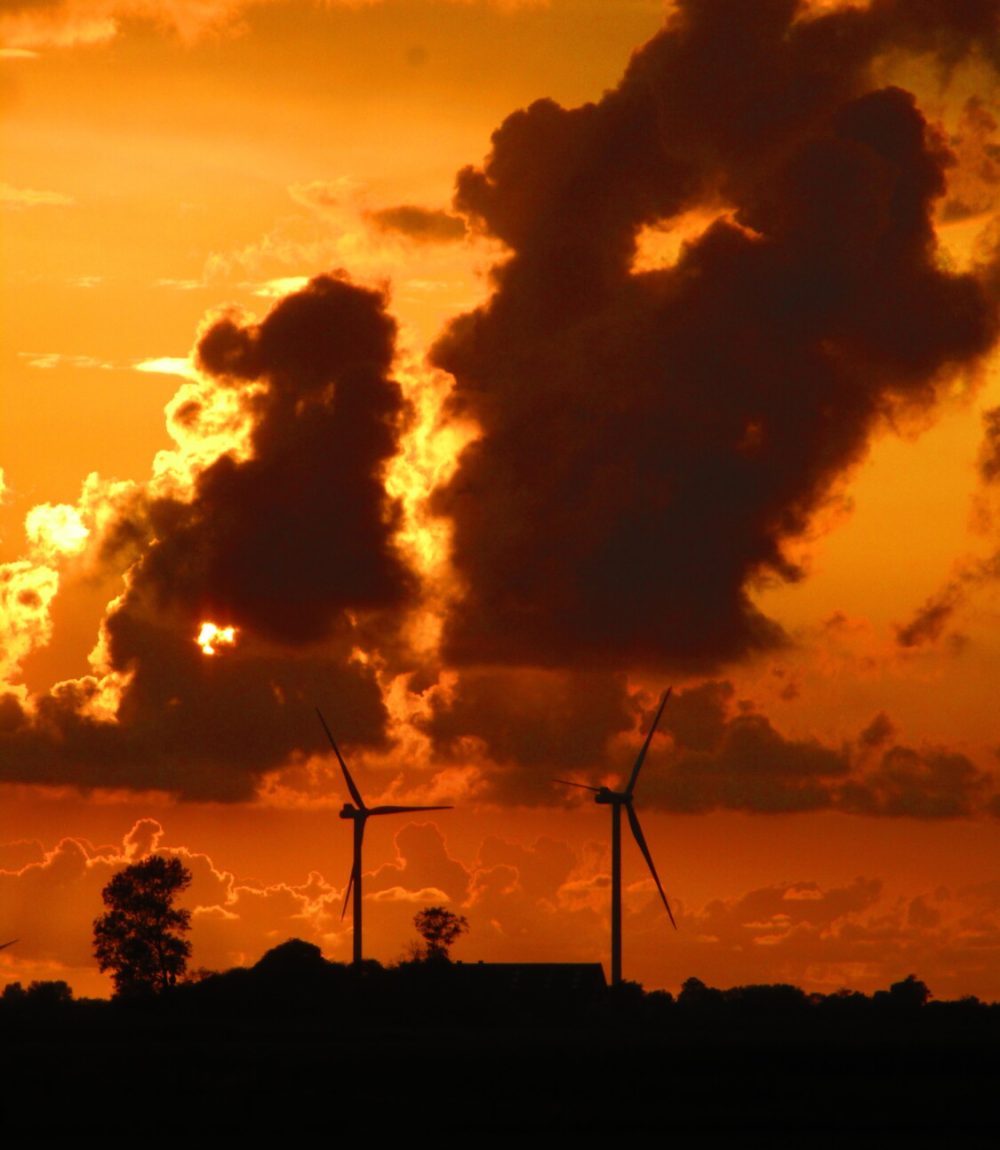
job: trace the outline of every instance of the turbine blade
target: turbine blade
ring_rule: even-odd
[[[0,950],[4,949],[10,946],[19,941],[18,939],[13,939],[0,945]]]
[[[655,868],[652,857],[647,845],[637,816],[631,804],[627,802],[626,808],[633,835],[646,860],[672,924],[676,930],[676,923],[661,883]]]
[[[631,796],[635,786],[639,773],[666,704],[672,692],[672,686],[664,694],[652,724],[634,765],[625,794]]]
[[[316,711],[338,760],[340,765],[350,794],[358,808],[362,810],[367,809],[361,796],[350,774],[335,740],[321,712],[317,706]]]
[[[452,806],[396,806],[388,805],[368,809],[368,813],[372,815],[408,813],[439,810],[454,809]]]
[[[599,794],[600,788],[567,780],[557,779],[551,780],[560,784],[587,790]]]
[[[341,915],[341,922],[344,919],[355,881],[356,873],[356,869],[352,867],[348,885],[345,894],[344,902]]]

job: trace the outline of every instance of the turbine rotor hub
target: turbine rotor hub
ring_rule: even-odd
[[[597,792],[595,796],[595,802],[600,804],[611,805],[630,802],[632,797],[624,793],[615,792],[606,787],[601,787]]]

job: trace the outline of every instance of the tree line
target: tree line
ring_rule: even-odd
[[[357,970],[323,959],[318,947],[295,939],[270,950],[253,968],[188,976],[190,912],[173,905],[193,879],[179,858],[153,855],[116,873],[102,891],[105,912],[94,921],[94,952],[101,972],[111,972],[117,1001],[146,1002],[159,998],[213,1007],[235,997],[248,1008],[280,999],[310,1001],[313,1009],[321,998],[342,1004],[349,997],[359,1005],[381,995],[396,1002],[417,991],[439,1010],[450,1002],[460,1010],[479,999],[486,1015],[527,1004],[543,1012],[574,1007],[581,998],[594,997],[593,986],[578,993],[537,977],[531,987],[523,980],[502,979],[491,964],[474,964],[449,974],[451,946],[468,930],[468,920],[442,907],[426,907],[415,915],[414,924],[421,941],[394,972],[368,960]],[[751,985],[719,990],[694,977],[687,979],[676,997],[665,991],[646,992],[629,982],[604,996],[620,1011],[649,1017],[698,1018],[703,1025],[766,1017],[781,1025],[812,1019],[852,1018],[863,1023],[910,1016],[928,1006],[933,996],[925,983],[912,974],[871,996],[845,989],[829,995],[810,994],[793,985]],[[7,986],[0,999],[1,1011],[53,1013],[73,1004],[73,992],[64,981],[41,981],[24,988],[18,981]],[[969,1016],[987,1010],[996,1020],[1000,1006],[988,1007],[971,997],[956,1003],[932,1003],[932,1012],[942,1017],[945,1006]]]

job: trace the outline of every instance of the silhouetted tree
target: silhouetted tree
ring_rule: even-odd
[[[73,990],[64,980],[31,981],[26,993],[28,1002],[36,1006],[51,1007],[61,1007],[71,1004],[73,1000]]]
[[[681,1007],[687,1009],[702,1009],[713,1008],[718,1009],[724,1001],[724,997],[721,991],[715,988],[709,987],[701,980],[695,977],[689,977],[683,984],[677,1000]]]
[[[468,931],[468,923],[465,917],[457,915],[442,907],[426,907],[414,917],[414,923],[418,932],[424,940],[424,957],[428,960],[448,961],[450,948],[460,935]]]
[[[889,992],[890,1002],[895,1006],[907,1009],[911,1009],[924,1006],[932,995],[928,987],[913,974],[909,974],[905,979],[890,985]]]
[[[18,1006],[23,1004],[26,999],[26,992],[20,981],[14,981],[6,985],[0,997],[0,1002],[5,1006]]]
[[[192,876],[179,859],[154,855],[117,873],[105,887],[101,895],[108,911],[94,922],[94,948],[101,972],[111,970],[117,996],[158,993],[174,985],[185,970],[191,944],[182,936],[190,927],[190,912],[173,907],[174,897],[188,887]]]

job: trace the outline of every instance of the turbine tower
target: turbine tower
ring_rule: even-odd
[[[595,803],[611,806],[612,825],[611,983],[617,987],[622,981],[621,967],[622,945],[621,922],[622,913],[621,878],[621,820],[622,808],[626,810],[632,834],[645,859],[671,922],[676,930],[676,923],[658,875],[633,805],[633,795],[638,776],[672,688],[664,693],[651,726],[633,767],[628,783],[624,791],[616,792],[605,786],[595,787],[565,780],[554,781],[595,792]]]
[[[341,767],[348,790],[354,802],[345,803],[340,813],[340,818],[353,820],[353,865],[345,897],[341,918],[343,918],[353,889],[353,964],[358,967],[362,960],[362,846],[367,819],[373,816],[450,809],[450,806],[389,806],[367,807],[350,774],[336,742],[321,712],[317,709],[317,713]]]

